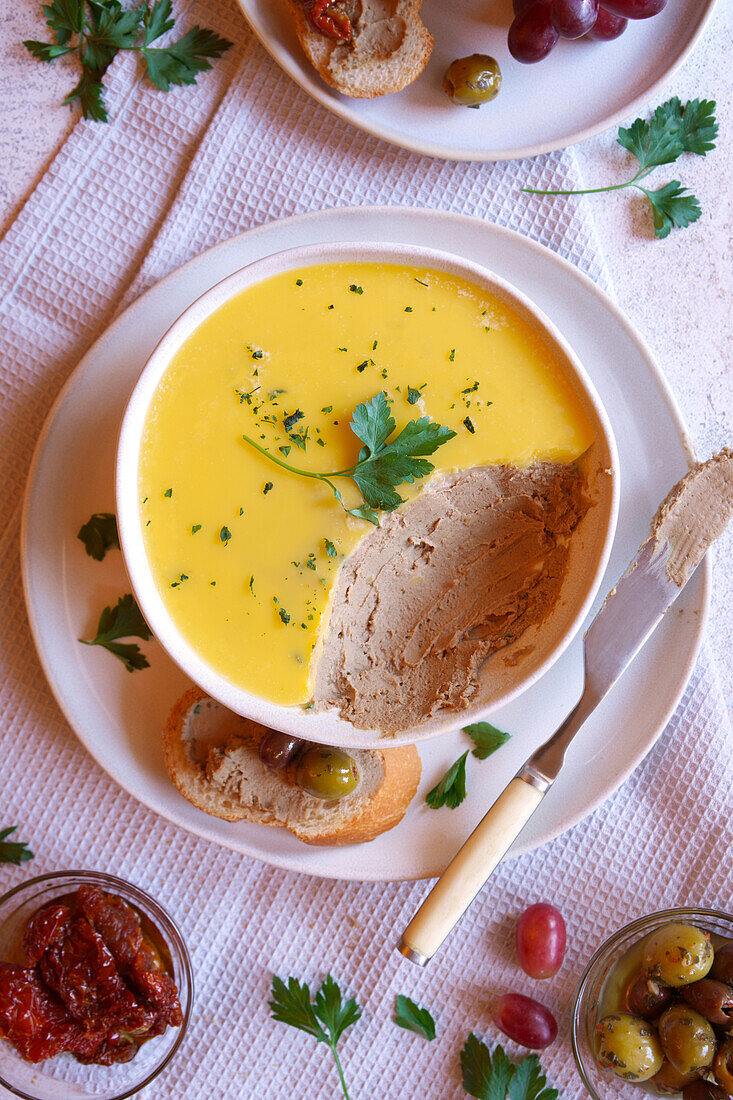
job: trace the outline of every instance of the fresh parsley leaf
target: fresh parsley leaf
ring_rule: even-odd
[[[396,428],[385,393],[381,391],[367,401],[359,404],[352,413],[351,430],[363,444],[355,465],[348,469],[325,473],[302,470],[285,462],[245,434],[242,439],[270,460],[293,473],[306,477],[325,481],[348,514],[378,524],[378,510],[394,511],[404,500],[395,490],[395,486],[416,481],[432,472],[435,467],[422,456],[433,454],[437,448],[455,436],[456,432],[425,417],[407,423],[394,439],[389,440]],[[351,509],[346,508],[341,493],[332,480],[341,477],[351,478],[362,493],[363,504]],[[300,445],[297,433],[292,433],[289,438]],[[304,450],[307,428],[302,436]]]
[[[703,156],[715,147],[715,143],[718,133],[718,126],[714,114],[716,107],[715,101],[701,100],[695,99],[688,102],[681,111],[681,117],[679,135],[684,151]]]
[[[641,183],[656,167],[673,162],[686,153],[704,156],[714,148],[719,129],[714,114],[716,106],[714,101],[694,99],[683,105],[677,96],[658,106],[649,121],[638,118],[627,128],[619,128],[618,143],[638,160],[639,168],[635,175],[625,183],[581,190],[541,190],[522,188],[525,192],[543,195],[594,194],[632,187],[642,192],[649,201],[652,211],[655,236],[660,239],[667,237],[672,228],[686,228],[701,216],[700,204],[695,195],[683,188],[677,179],[656,190],[647,190]]]
[[[165,48],[143,47],[141,51],[147,68],[148,76],[156,87],[165,92],[173,85],[195,84],[197,75],[212,68],[211,58],[217,59],[231,46],[231,42],[212,31],[195,26],[180,40]]]
[[[144,45],[148,46],[155,40],[174,27],[175,20],[172,16],[172,0],[156,0],[151,6],[148,2],[143,13],[143,23],[145,31]]]
[[[385,392],[381,391],[368,401],[359,404],[352,413],[351,430],[365,445],[367,450],[360,455],[360,460],[378,452],[395,429],[397,424],[391,415]]]
[[[121,644],[116,640],[121,638],[136,637],[148,640],[153,636],[132,595],[126,594],[119,598],[117,605],[113,608],[109,606],[105,607],[99,618],[96,636],[92,639],[78,639],[83,644],[91,646],[100,645],[122,660],[128,672],[149,667],[149,663],[137,644]]]
[[[28,861],[33,858],[33,852],[29,850],[24,842],[18,842],[8,841],[7,838],[17,830],[17,826],[13,826],[0,830],[0,863],[8,863],[19,866],[24,862]]]
[[[81,77],[77,84],[62,101],[64,105],[69,105],[78,100],[80,104],[84,118],[94,121],[107,122],[108,117],[104,100],[104,87],[99,76],[87,69],[83,69]]]
[[[393,1018],[396,1025],[400,1027],[414,1032],[429,1041],[435,1040],[436,1035],[436,1028],[435,1021],[429,1010],[421,1008],[410,998],[404,995],[398,995],[396,999],[395,1013]]]
[[[539,1062],[538,1056],[533,1054],[526,1057],[514,1067],[513,1074],[509,1084],[508,1094],[509,1100],[557,1100],[559,1093],[555,1088],[547,1088],[547,1081]]]
[[[475,746],[471,753],[477,758],[482,760],[489,757],[510,739],[511,735],[500,730],[488,722],[483,721],[464,726],[464,730],[473,741]]]
[[[89,4],[91,15],[91,24],[88,28],[81,49],[81,61],[84,69],[90,70],[100,76],[105,73],[119,49],[133,49],[142,13],[138,9],[124,10],[118,0],[104,0],[104,4],[97,2]]]
[[[493,1053],[473,1032],[468,1038],[460,1055],[463,1077],[463,1086],[467,1093],[479,1100],[511,1100],[558,1100],[558,1090],[546,1087],[547,1083],[537,1055],[529,1055],[516,1064],[509,1061],[501,1045],[497,1045]]]
[[[30,53],[39,60],[45,62],[50,62],[63,55],[71,51],[74,47],[48,43],[32,40],[24,40],[23,44]]]
[[[120,549],[119,539],[115,515],[111,513],[95,513],[90,518],[80,529],[77,536],[84,544],[86,552],[89,556],[98,561],[103,561],[107,550],[114,548]]]
[[[330,1043],[336,1044],[346,1029],[358,1021],[362,1014],[356,1001],[353,997],[343,1003],[340,988],[329,973],[315,997],[314,1006],[314,1012],[330,1036]]]
[[[69,104],[79,100],[84,118],[107,122],[102,77],[119,50],[135,50],[142,54],[150,81],[164,91],[177,84],[194,84],[198,74],[213,67],[211,60],[219,57],[232,45],[229,41],[212,31],[195,26],[176,42],[162,48],[153,47],[151,43],[173,28],[172,0],[144,0],[141,6],[123,8],[119,0],[55,0],[43,8],[47,24],[54,35],[53,44],[27,40],[23,44],[38,61],[50,62],[65,53],[77,52],[81,66],[81,78],[63,102]]]
[[[329,558],[335,558],[337,554],[336,548],[333,542],[326,537],[324,540],[325,549],[326,553]]]
[[[452,429],[440,425],[426,416],[413,421],[408,422],[399,434],[396,439],[386,445],[381,454],[405,457],[431,455],[443,444],[457,435]]]
[[[453,809],[460,805],[466,796],[466,761],[469,750],[467,750],[448,770],[441,780],[426,796],[425,801],[431,808],[436,809],[446,806]]]
[[[694,194],[682,187],[679,181],[674,180],[653,192],[642,188],[652,207],[653,219],[656,237],[660,239],[666,238],[673,227],[684,228],[701,217],[702,211],[698,200]]]
[[[73,35],[78,33],[83,29],[84,13],[83,7],[78,0],[54,0],[51,4],[42,6],[47,25],[55,34],[55,39],[58,44],[63,45],[67,44]]]
[[[325,1043],[330,1049],[335,1061],[344,1097],[349,1100],[347,1088],[337,1048],[338,1042],[346,1029],[358,1021],[361,1016],[361,1010],[353,998],[343,1002],[341,992],[337,984],[329,973],[312,1003],[309,986],[290,976],[287,984],[277,976],[273,976],[272,991],[269,1005],[273,1019],[310,1034],[317,1042]]]
[[[420,398],[420,390],[412,387],[408,385],[407,396],[407,400],[410,405],[415,405]]]
[[[620,128],[617,140],[619,144],[637,158],[642,170],[675,161],[683,151],[679,138],[679,125],[674,112],[665,111],[665,105],[658,108],[650,122],[637,118],[628,129]]]
[[[328,1042],[328,1037],[318,1021],[315,1014],[308,985],[290,976],[287,987],[282,979],[274,974],[273,978],[271,995],[273,999],[268,1002],[273,1019],[310,1034],[320,1042]]]
[[[466,1042],[460,1056],[463,1078],[463,1086],[466,1092],[479,1100],[506,1100],[507,1091],[513,1072],[513,1068],[501,1045],[497,1045],[493,1055],[487,1046],[472,1032]]]

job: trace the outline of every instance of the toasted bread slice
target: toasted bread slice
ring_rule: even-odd
[[[321,33],[312,26],[300,0],[290,0],[300,43],[308,59],[324,80],[344,95],[361,98],[372,98],[398,91],[414,81],[425,67],[433,49],[433,38],[419,17],[422,0],[348,0],[346,10],[351,17],[353,36],[351,42],[340,42]]]
[[[258,746],[269,729],[229,711],[197,688],[190,689],[177,701],[170,714],[163,733],[164,756],[172,780],[183,796],[203,811],[228,821],[244,821],[287,828],[305,843],[320,845],[346,845],[366,842],[399,824],[417,790],[421,772],[420,756],[414,746],[382,750],[348,750],[356,763],[360,781],[355,790],[341,799],[330,801],[315,798],[296,785],[292,766],[279,773],[268,768],[259,760]]]

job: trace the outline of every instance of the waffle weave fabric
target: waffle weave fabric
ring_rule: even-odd
[[[560,1038],[542,1060],[564,1100],[583,1096],[566,1035],[570,998],[586,958],[606,934],[635,915],[669,904],[730,905],[727,831],[733,805],[730,783],[731,731],[712,663],[705,648],[678,710],[661,740],[627,783],[585,821],[538,851],[503,865],[463,923],[460,939],[422,974],[394,953],[393,943],[426,891],[425,884],[365,884],[320,880],[271,868],[187,834],[151,813],[114,784],[81,747],[61,715],[39,668],[25,614],[17,553],[22,495],[35,443],[54,398],[76,363],[113,316],[169,271],[214,243],[279,217],[332,206],[379,204],[432,207],[470,214],[517,229],[566,257],[608,290],[608,281],[587,207],[582,200],[558,206],[519,194],[519,180],[535,187],[572,187],[579,178],[571,151],[500,165],[441,162],[407,153],[353,129],[313,101],[279,70],[250,32],[232,0],[199,0],[178,6],[187,21],[213,27],[237,44],[196,87],[162,95],[144,84],[129,55],[116,61],[109,75],[111,126],[79,123],[0,244],[0,430],[2,434],[0,520],[2,675],[0,690],[2,824],[22,822],[33,835],[34,875],[79,864],[116,873],[147,889],[174,914],[192,951],[197,983],[196,1011],[184,1050],[144,1095],[155,1100],[281,1100],[292,1095],[319,1100],[337,1096],[337,1083],[325,1048],[269,1019],[267,1003],[272,971],[319,982],[329,969],[364,1008],[364,1018],[342,1042],[352,1096],[396,1100],[462,1097],[458,1053],[470,1030],[492,1037],[488,1008],[491,993],[505,988],[534,993],[513,959],[513,921],[529,900],[550,899],[563,908],[571,930],[567,962],[544,998],[562,1022]],[[440,1038],[431,1045],[391,1024],[395,994],[407,993],[436,1011]],[[30,873],[0,866],[0,893]]]

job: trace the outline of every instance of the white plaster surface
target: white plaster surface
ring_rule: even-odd
[[[644,202],[626,191],[592,199],[597,228],[619,303],[649,342],[674,391],[700,457],[733,441],[733,341],[730,334],[733,311],[733,268],[731,264],[733,149],[730,43],[733,39],[733,2],[720,0],[710,25],[691,56],[659,96],[659,102],[671,95],[717,99],[720,131],[719,147],[706,158],[686,157],[682,163],[657,170],[658,185],[677,177],[697,193],[704,211],[702,219],[685,231],[675,231],[664,241],[654,240]],[[40,0],[0,0],[0,232],[4,231],[78,117],[60,103],[72,80],[63,58],[48,67],[29,58],[20,40],[45,37]],[[730,626],[733,609],[733,530],[718,545],[709,632],[728,708],[733,707],[733,649]],[[576,146],[576,154],[587,186],[621,182],[628,169],[628,159],[616,144],[614,129]]]

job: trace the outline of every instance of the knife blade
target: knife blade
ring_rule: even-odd
[[[404,932],[397,949],[412,962],[424,967],[437,951],[544,798],[562,768],[568,748],[589,717],[635,657],[682,590],[712,542],[723,530],[733,515],[733,451],[725,449],[705,463],[699,463],[669,492],[652,522],[650,533],[618,583],[609,593],[585,635],[583,648],[585,676],[582,696],[561,726],[523,765],[449,864]]]

